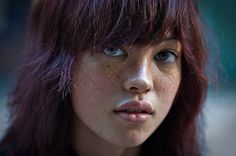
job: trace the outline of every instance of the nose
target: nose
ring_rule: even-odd
[[[146,60],[142,63],[137,63],[137,65],[132,66],[134,67],[128,68],[131,70],[127,70],[127,77],[124,84],[124,88],[128,91],[135,94],[144,94],[148,92],[152,89],[153,85],[151,71],[150,73],[150,68]]]

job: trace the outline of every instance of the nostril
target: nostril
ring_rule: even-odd
[[[134,87],[130,87],[129,90],[134,93],[146,93],[150,91],[150,88],[142,88]]]
[[[149,90],[150,92],[151,86],[149,82],[142,79],[132,79],[127,81],[126,81],[124,85],[124,86],[126,90],[131,92],[134,93],[147,93]]]
[[[131,87],[130,90],[137,90],[139,88],[133,87]]]

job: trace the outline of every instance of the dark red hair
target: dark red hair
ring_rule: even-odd
[[[70,144],[71,138],[72,109],[70,97],[71,79],[73,68],[80,55],[87,49],[91,48],[113,46],[118,46],[126,44],[145,44],[147,43],[158,44],[168,33],[181,42],[182,46],[182,77],[181,84],[173,105],[168,115],[164,121],[151,137],[141,145],[141,154],[146,155],[156,155],[195,156],[200,155],[199,129],[198,120],[206,94],[207,84],[207,80],[205,74],[205,67],[207,59],[207,52],[202,32],[200,20],[194,0],[76,0],[38,0],[32,7],[32,11],[29,23],[29,29],[27,47],[23,59],[16,85],[9,100],[9,104],[11,111],[12,123],[2,141],[0,147],[4,149],[14,156],[59,156],[72,155],[73,151]]]

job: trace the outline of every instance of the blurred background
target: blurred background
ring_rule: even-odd
[[[206,156],[235,156],[236,150],[236,135],[234,134],[236,131],[236,74],[236,53],[234,49],[236,44],[236,1],[232,0],[226,0],[222,1],[218,0],[199,0],[199,9],[207,26],[207,30],[206,35],[211,53],[208,69],[208,73],[210,78],[210,85],[206,102],[206,105],[204,109],[205,121],[205,127],[206,143],[207,147],[206,152]],[[14,85],[16,75],[15,72],[20,59],[20,54],[24,47],[24,41],[27,19],[30,6],[30,0],[0,0],[0,139],[9,123],[8,120],[8,113],[6,105],[7,96]]]

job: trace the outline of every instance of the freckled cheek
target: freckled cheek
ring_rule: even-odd
[[[178,73],[174,73],[176,74],[168,75],[163,75],[156,78],[155,83],[155,89],[157,94],[162,101],[162,103],[171,104],[172,104],[173,101],[175,97],[178,90],[181,79],[180,81],[180,74]]]
[[[104,104],[105,100],[105,92],[108,92],[106,88],[103,86],[107,86],[106,81],[104,81],[104,77],[97,73],[92,72],[88,72],[86,73],[80,72],[77,78],[76,83],[76,87],[73,88],[72,93],[72,102],[75,110],[78,116],[81,118],[85,117],[90,119],[90,117],[92,121],[93,117],[93,116],[87,116],[87,114],[94,114],[94,116],[98,115],[100,115],[98,110],[101,110],[97,108],[99,108]]]
[[[102,64],[98,63],[96,64],[86,64],[86,66],[81,66],[80,71],[79,69],[75,71],[75,76],[73,77],[73,81],[76,87],[77,88],[74,87],[72,91],[72,97],[73,101],[72,102],[76,111],[78,115],[85,115],[85,117],[88,112],[93,112],[93,114],[95,114],[92,118],[95,116],[101,116],[102,112],[107,112],[107,110],[105,109],[100,109],[102,108],[106,108],[109,109],[108,105],[111,106],[111,100],[107,97],[111,97],[114,95],[113,94],[117,93],[117,88],[116,83],[117,75],[112,68],[113,67],[109,64]],[[108,107],[103,107],[105,105]]]
[[[171,77],[173,78],[166,76],[160,77],[160,74],[159,77],[160,78],[155,81],[155,88],[156,98],[158,98],[154,101],[158,102],[156,104],[156,108],[155,108],[157,112],[156,115],[156,121],[159,121],[160,119],[164,119],[165,117],[168,113],[172,105],[176,95],[177,91],[179,87],[179,83],[180,79],[176,77],[177,78]]]
[[[86,92],[88,92],[88,96],[94,95],[95,96],[100,96],[100,94],[101,94],[107,90],[108,83],[109,81],[105,78],[107,77],[99,73],[93,73],[90,75],[88,75],[87,79],[88,81],[83,83],[87,84],[84,86],[86,87],[85,90],[89,90]],[[86,78],[87,77],[83,78],[86,79]]]
[[[119,67],[120,66],[116,64],[118,63],[106,63],[108,64],[103,64],[99,65],[99,70],[98,68],[95,72],[94,70],[95,75],[94,77],[98,78],[95,80],[99,80],[98,79],[102,82],[106,83],[105,86],[107,86],[107,87],[119,84],[120,78],[120,72],[121,74]]]
[[[82,77],[81,76],[79,81],[84,82],[81,84],[84,84],[83,87],[87,87],[82,90],[87,90],[88,94],[89,93],[91,94],[87,96],[89,96],[92,94],[96,96],[102,96],[110,94],[116,92],[114,91],[117,87],[118,84],[119,86],[119,75],[114,72],[115,71],[109,70],[103,70],[97,69],[99,70],[94,70],[88,73],[85,72]]]

